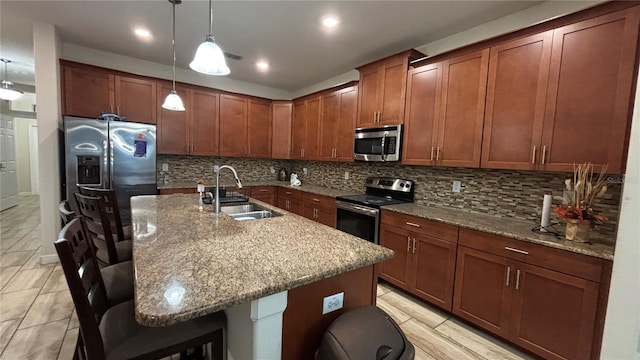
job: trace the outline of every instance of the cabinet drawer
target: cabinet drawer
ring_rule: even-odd
[[[307,206],[329,210],[335,209],[335,199],[330,197],[323,196],[309,193],[303,193],[303,200],[306,206]]]
[[[252,187],[251,188],[251,196],[254,197],[260,195],[275,194],[275,190],[276,191],[274,186],[254,186]]]
[[[287,188],[278,188],[277,193],[278,191],[278,197],[281,198],[293,199],[298,200],[302,200],[303,194],[301,191],[291,189]]]
[[[459,240],[460,245],[480,250],[523,262],[568,274],[599,283],[601,275],[603,263],[602,259],[531,243],[507,238],[500,236],[467,229],[460,229]]]
[[[382,215],[382,223],[394,226],[403,229],[437,238],[455,243],[458,241],[458,227],[413,216],[383,210]]]

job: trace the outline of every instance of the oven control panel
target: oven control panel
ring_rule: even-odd
[[[413,181],[409,180],[387,177],[368,177],[365,182],[365,186],[369,188],[381,189],[386,190],[402,192],[411,192],[413,188]]]

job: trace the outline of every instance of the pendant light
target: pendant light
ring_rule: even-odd
[[[172,49],[173,47],[173,84],[172,89],[170,93],[165,99],[164,103],[162,104],[162,108],[169,110],[178,111],[186,111],[182,100],[177,93],[175,89],[175,65],[176,61],[175,40],[175,6],[181,3],[181,0],[169,0],[173,5],[173,12],[172,16],[173,22]]]
[[[222,76],[227,75],[231,72],[228,66],[227,66],[224,54],[220,47],[216,44],[213,35],[213,19],[212,0],[209,0],[209,32],[204,41],[198,48],[193,60],[190,64],[191,69],[204,74]]]
[[[23,92],[19,90],[13,88],[13,83],[8,80],[7,64],[12,61],[5,59],[0,59],[4,64],[4,77],[1,82],[0,91],[0,99],[5,100],[13,101],[19,98],[23,95]]]

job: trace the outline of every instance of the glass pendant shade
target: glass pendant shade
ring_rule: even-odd
[[[164,103],[162,104],[162,108],[169,110],[178,111],[185,111],[185,108],[182,100],[179,96],[175,90],[171,90],[170,94],[166,97]]]
[[[190,64],[190,68],[198,72],[210,75],[224,76],[229,74],[230,70],[226,63],[225,57],[220,47],[215,42],[212,36],[207,35],[205,41],[198,47],[194,59]]]
[[[8,81],[3,80],[0,89],[0,99],[5,100],[13,101],[19,98],[23,95],[23,92],[12,88],[12,83]]]

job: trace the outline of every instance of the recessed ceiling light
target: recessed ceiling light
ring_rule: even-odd
[[[140,38],[143,39],[148,39],[152,37],[152,34],[147,29],[141,28],[135,28],[134,30],[134,34]]]
[[[256,66],[259,70],[263,71],[267,71],[269,68],[269,63],[263,60],[256,62]]]
[[[338,25],[339,21],[335,16],[329,15],[322,18],[322,23],[325,27],[330,28],[332,28]]]

